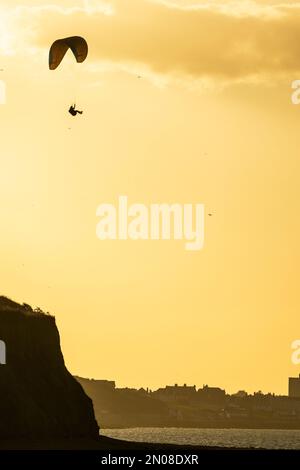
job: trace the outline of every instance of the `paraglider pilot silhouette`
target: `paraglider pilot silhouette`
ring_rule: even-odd
[[[68,50],[71,49],[78,63],[84,62],[88,54],[88,47],[87,43],[83,37],[76,36],[66,38],[57,40],[52,44],[50,49],[49,56],[49,70],[55,70],[59,66]],[[73,116],[75,116],[78,114],[83,114],[83,111],[76,110],[76,105],[73,103],[69,109],[69,113]]]
[[[69,112],[72,116],[76,116],[78,114],[83,114],[83,111],[76,110],[76,105],[74,104],[75,105],[71,105],[70,109],[69,107]]]

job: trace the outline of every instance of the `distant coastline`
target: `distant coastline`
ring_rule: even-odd
[[[195,386],[181,385],[167,386],[154,391],[143,388],[139,389],[117,388],[114,381],[98,380],[75,377],[83,387],[87,395],[92,399],[97,420],[102,429],[120,429],[140,427],[164,428],[193,428],[226,429],[230,428],[243,429],[278,429],[295,430],[300,429],[300,397],[297,396],[300,379],[292,377],[289,381],[290,387],[289,391],[291,396],[280,396],[258,392],[252,395],[242,391],[230,395],[220,388],[206,385],[199,389]]]

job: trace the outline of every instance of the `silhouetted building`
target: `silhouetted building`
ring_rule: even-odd
[[[241,390],[236,393],[231,395],[232,397],[243,398],[247,397],[248,395],[248,393],[246,391],[242,390]]]
[[[203,388],[198,390],[198,395],[202,400],[217,401],[215,402],[224,401],[225,399],[225,395],[226,395],[225,391],[218,387],[209,387],[208,385],[204,385]]]
[[[196,385],[190,386],[186,384],[182,386],[176,384],[173,386],[166,386],[165,388],[161,388],[151,394],[157,398],[163,401],[167,401],[190,400],[196,397]]]
[[[295,377],[290,378],[292,377],[289,378],[289,397],[296,398],[300,398],[300,375],[299,373],[299,377],[293,378]]]

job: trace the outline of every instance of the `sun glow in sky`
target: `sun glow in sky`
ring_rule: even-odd
[[[300,373],[291,362],[291,342],[300,337],[298,281],[299,277],[299,171],[299,137],[300,107],[291,104],[291,82],[300,78],[300,6],[293,1],[184,1],[108,0],[104,1],[12,0],[1,2],[0,25],[0,77],[7,85],[7,104],[0,106],[1,144],[0,198],[1,202],[0,266],[1,294],[48,310],[56,316],[67,366],[71,372],[81,376],[116,380],[119,386],[148,386],[153,388],[174,383],[220,386],[230,392],[241,389],[287,393],[287,376]],[[203,203],[212,217],[205,217],[205,248],[199,252],[185,252],[180,241],[99,241],[96,236],[96,209],[101,202],[116,203],[120,195],[127,195],[130,203]],[[91,49],[87,61],[77,65],[69,52],[58,70],[48,71],[48,50],[54,39],[74,35],[85,36]],[[85,113],[72,119],[66,110],[74,100]]]

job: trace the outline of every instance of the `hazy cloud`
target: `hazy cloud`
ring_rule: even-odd
[[[193,76],[197,78],[206,77],[233,79],[240,79],[257,76],[293,75],[300,70],[300,3],[241,2],[222,2],[193,4],[189,6],[169,0],[158,1],[142,0],[112,0],[108,2],[86,1],[80,6],[65,8],[53,5],[40,7],[22,8],[19,12],[20,24],[31,24],[31,40],[38,46],[47,48],[55,38],[71,34],[86,35],[90,45],[90,59],[131,63],[140,63],[159,73],[179,73]]]

